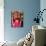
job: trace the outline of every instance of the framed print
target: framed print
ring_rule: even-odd
[[[23,27],[23,12],[18,10],[13,10],[15,11],[11,11],[11,27]]]

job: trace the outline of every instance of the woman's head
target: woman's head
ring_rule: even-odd
[[[20,19],[23,15],[23,13],[18,11],[13,11],[15,12],[11,12],[11,14],[13,18],[14,19],[18,19],[16,18]]]

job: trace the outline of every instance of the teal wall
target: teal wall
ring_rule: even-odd
[[[34,17],[38,16],[34,13],[38,11],[39,11],[40,7],[40,0],[4,0],[5,4],[4,2],[4,24],[5,30],[4,28],[5,32],[5,35],[4,33],[5,37],[4,36],[5,40],[10,41],[17,41],[21,38],[25,36],[31,29],[31,26],[36,24],[34,23],[36,22],[33,22]],[[13,10],[14,9],[19,9],[24,11],[24,27],[22,28],[11,28],[11,20],[10,22],[11,18],[11,10]]]

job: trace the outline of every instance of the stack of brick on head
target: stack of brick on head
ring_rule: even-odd
[[[23,46],[31,46],[31,45],[33,41],[33,35],[29,32],[26,36],[26,38],[25,38]]]

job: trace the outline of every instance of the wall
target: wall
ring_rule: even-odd
[[[41,0],[40,3],[40,7],[41,11],[44,9],[46,9],[46,0]],[[44,26],[46,26],[46,19],[45,21],[46,17],[46,11],[44,11],[42,16],[44,20],[43,23],[41,20],[40,24]]]
[[[31,26],[35,24],[35,22],[33,22],[34,17],[38,16],[34,13],[37,12],[40,10],[40,0],[4,0],[4,24],[5,30],[4,28],[5,33],[4,31],[5,39],[5,40],[10,41],[17,41],[21,38],[25,36],[31,29]],[[11,28],[11,22],[10,24],[11,14],[11,10],[13,10],[14,9],[19,9],[24,11],[24,27],[22,28]]]
[[[4,7],[4,2],[3,1],[5,0],[1,0],[0,3],[0,42],[4,41],[4,10],[3,5]]]

